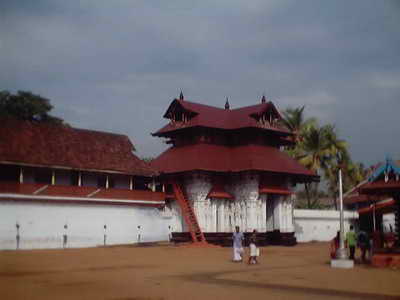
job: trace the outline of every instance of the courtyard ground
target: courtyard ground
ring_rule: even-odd
[[[311,243],[288,247],[271,246],[263,248],[259,265],[250,266],[245,263],[231,263],[231,248],[202,248],[178,247],[168,244],[149,247],[121,246],[84,249],[12,251],[0,251],[0,299],[111,299],[116,300],[207,299],[400,299],[400,270],[388,269],[379,269],[357,264],[354,269],[332,269],[329,264],[327,243]]]

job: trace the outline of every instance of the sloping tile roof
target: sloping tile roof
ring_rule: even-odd
[[[271,131],[279,133],[283,135],[291,135],[291,132],[287,128],[282,125],[278,124],[271,126],[267,123],[266,125],[259,124],[253,116],[258,116],[270,109],[274,112],[277,117],[281,119],[281,115],[275,106],[272,102],[262,103],[255,105],[234,109],[224,109],[207,105],[192,102],[185,100],[181,100],[175,99],[171,104],[164,116],[166,119],[173,107],[180,106],[185,110],[192,113],[194,116],[185,123],[181,122],[170,123],[165,126],[153,134],[155,136],[162,136],[167,133],[186,128],[194,127],[198,126],[205,127],[231,130],[236,129],[252,127]]]
[[[156,201],[156,205],[160,206],[164,205],[165,194],[160,192],[153,192],[149,190],[138,190],[116,189],[107,189],[94,187],[78,186],[49,185],[43,184],[37,184],[23,183],[23,184],[12,182],[0,182],[0,198],[3,194],[30,195],[39,198],[44,195],[43,199],[48,199],[48,197],[64,197],[71,198],[87,199],[87,203],[92,203],[99,204],[99,200],[96,203],[95,199],[111,199],[115,200],[115,204],[123,204],[123,202],[118,202],[118,200],[139,200],[143,202],[135,204],[136,205],[146,204],[146,201]],[[48,202],[59,203],[54,199],[49,199]],[[28,201],[34,201],[36,200],[27,198],[21,200]]]
[[[212,198],[229,199],[233,199],[234,197],[224,189],[223,184],[218,183],[214,183],[210,191],[207,196],[207,198]]]
[[[379,211],[380,214],[386,213],[394,212],[396,203],[395,202],[392,198],[391,200],[385,201],[382,202],[375,205],[371,205],[367,207],[362,208],[358,210],[358,213],[361,214],[373,213],[375,211]]]
[[[152,176],[155,172],[148,165],[133,154],[134,147],[127,136],[118,134],[73,128],[64,126],[17,120],[6,119],[1,121],[0,132],[0,162],[5,162],[43,166],[63,167],[82,170],[111,171],[140,176]]]
[[[220,172],[235,172],[255,170],[297,175],[306,177],[309,180],[319,178],[315,173],[305,168],[285,153],[276,148],[258,145],[247,145],[235,147],[207,144],[196,144],[179,147],[172,147],[167,150],[158,157],[152,161],[151,165],[156,169],[162,173],[176,173],[197,170]]]

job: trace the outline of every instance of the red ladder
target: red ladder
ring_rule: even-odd
[[[189,200],[185,196],[180,185],[176,183],[172,183],[172,184],[176,199],[177,200],[182,212],[182,214],[187,225],[193,241],[195,243],[206,243],[206,240],[202,231],[201,230],[196,217],[193,209],[190,204]]]

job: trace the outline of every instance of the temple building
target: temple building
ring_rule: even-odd
[[[151,135],[163,138],[172,146],[152,161],[152,166],[160,173],[159,179],[164,185],[167,196],[166,207],[174,217],[173,232],[189,232],[194,242],[205,242],[204,233],[220,232],[232,232],[237,224],[244,231],[293,233],[293,203],[294,199],[293,190],[296,184],[320,180],[317,175],[303,167],[283,151],[285,147],[293,145],[293,133],[283,125],[282,116],[274,104],[263,97],[259,104],[232,109],[227,99],[224,109],[188,101],[181,94],[179,99],[174,99],[163,116],[170,122]]]
[[[400,162],[387,158],[385,162],[382,162],[372,167],[371,173],[368,178],[351,189],[344,195],[344,204],[347,209],[359,212],[359,222],[358,226],[362,229],[371,232],[377,231],[387,233],[394,232],[395,228],[395,213],[396,207],[393,193],[386,192],[390,187],[395,186],[400,189],[399,177],[400,171]],[[376,191],[371,188],[376,187],[380,187]]]
[[[154,183],[156,172],[132,152],[136,150],[126,135],[72,128],[67,126],[54,125],[43,123],[2,119],[0,129],[0,249],[16,249],[75,247],[83,247],[137,242],[140,234],[141,241],[156,241],[168,239],[168,221],[162,215],[165,199],[164,193],[155,191]]]

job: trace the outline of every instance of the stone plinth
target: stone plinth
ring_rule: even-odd
[[[354,267],[354,261],[349,259],[332,259],[331,262],[331,267],[336,268],[340,268],[349,269]]]

